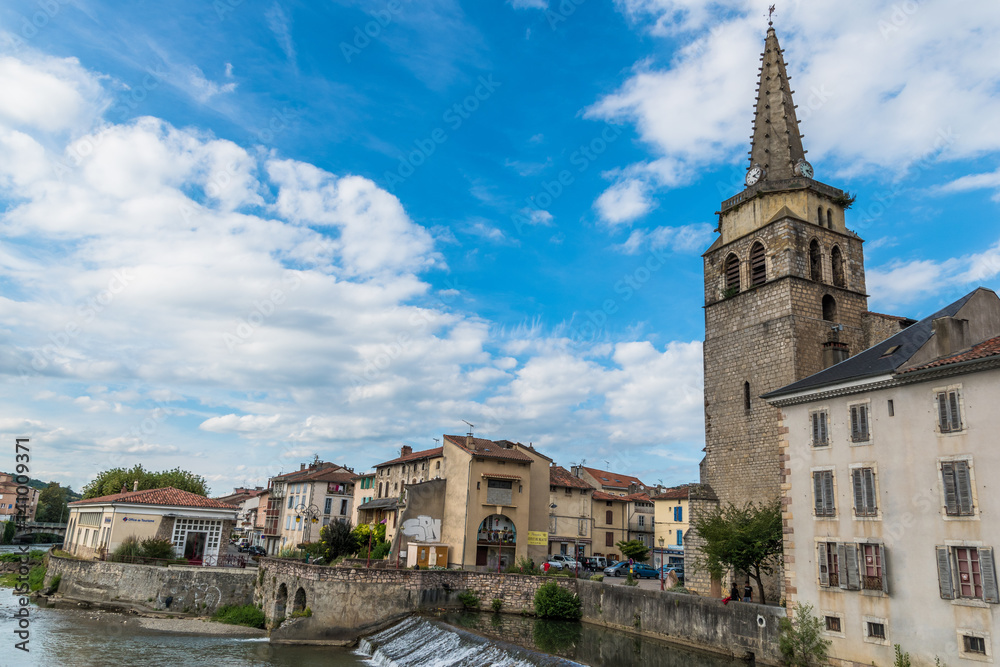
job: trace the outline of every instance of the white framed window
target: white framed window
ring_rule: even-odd
[[[855,518],[871,519],[879,517],[876,468],[872,466],[862,464],[851,467],[851,476],[854,514]]]
[[[976,499],[974,478],[971,457],[943,458],[938,460],[939,469],[942,485],[941,492],[945,518],[976,517]]]
[[[963,430],[960,389],[956,386],[934,391],[938,415],[938,428],[940,433],[948,433],[959,432]]]
[[[866,642],[889,646],[890,645],[887,619],[873,616],[863,616],[863,633],[864,641]]]
[[[818,469],[813,471],[814,501],[814,516],[819,517],[828,518],[836,516],[835,489],[834,471],[832,469]]]
[[[957,642],[959,657],[970,660],[986,662],[992,662],[992,643],[990,633],[966,628],[957,628]]]
[[[829,431],[828,427],[829,421],[828,413],[825,409],[810,413],[811,433],[811,443],[813,447],[824,447],[829,445]]]
[[[936,546],[936,552],[940,597],[944,599],[978,600],[991,604],[1000,604],[1000,591],[998,587],[993,548],[974,544],[965,543],[957,545]]]
[[[867,402],[849,406],[851,429],[851,439],[852,443],[869,443],[871,439],[870,422],[869,405]]]

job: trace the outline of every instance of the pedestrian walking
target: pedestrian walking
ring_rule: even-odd
[[[730,595],[730,599],[733,601],[740,601],[741,598],[737,584],[734,581],[731,588]]]
[[[749,580],[744,587],[744,591],[743,602],[752,602],[752,589]]]

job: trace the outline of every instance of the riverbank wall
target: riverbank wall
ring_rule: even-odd
[[[50,553],[44,586],[49,587],[55,577],[59,577],[59,596],[79,601],[124,603],[154,610],[184,613],[211,614],[220,606],[250,604],[253,599],[257,573],[256,569],[179,566],[162,567],[158,566],[69,559],[56,556]]]

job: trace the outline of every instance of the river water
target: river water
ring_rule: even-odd
[[[196,636],[157,632],[124,625],[122,615],[94,611],[30,608],[28,653],[15,649],[17,597],[8,594],[9,589],[0,589],[0,666],[33,666],[100,667],[141,665],[145,667],[211,666],[288,667],[310,666],[341,667],[372,664],[381,667],[563,667],[582,664],[603,667],[736,667],[741,663],[579,623],[545,621],[511,615],[475,614],[448,614],[439,618],[411,617],[361,642],[357,649],[308,646],[271,645],[264,639],[241,639],[224,636]]]

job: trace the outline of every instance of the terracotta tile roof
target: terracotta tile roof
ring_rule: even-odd
[[[681,486],[668,489],[657,495],[652,496],[652,500],[679,500],[688,499],[690,491],[689,485],[683,485]]]
[[[650,496],[646,493],[635,493],[624,496],[624,499],[630,501],[651,503]]]
[[[115,494],[71,502],[70,505],[81,505],[105,503],[115,503],[176,506],[239,510],[238,506],[225,503],[189,492],[170,487],[144,490]]]
[[[330,462],[320,462],[315,466],[308,466],[304,469],[296,470],[274,476],[270,479],[275,480],[289,482],[296,482],[315,472],[328,469],[339,470],[346,470],[344,467]]]
[[[958,363],[977,360],[1000,355],[1000,336],[982,342],[974,346],[969,350],[952,356],[943,358],[918,366],[901,371],[901,374]]]
[[[486,472],[481,475],[484,478],[493,479],[497,479],[515,481],[520,481],[522,478],[516,475]]]
[[[587,467],[582,467],[603,486],[615,488],[627,489],[631,483],[644,488],[646,485],[642,482],[637,477],[615,473]]]
[[[353,483],[355,475],[353,472],[342,469],[318,469],[305,476],[296,481],[315,482],[330,482]]]
[[[592,496],[594,500],[629,502],[625,497],[606,493],[604,492],[595,490]]]
[[[465,451],[479,457],[532,463],[533,459],[518,449],[513,447],[514,443],[503,440],[495,442],[490,440],[478,438],[472,438],[472,449],[466,447],[466,436],[452,435],[444,435],[444,438]],[[504,447],[505,444],[512,447]]]
[[[427,458],[432,458],[442,456],[443,447],[440,447],[431,449],[413,452],[375,465],[376,468]]]
[[[565,469],[557,465],[549,467],[550,477],[550,486],[556,486],[572,488],[588,489],[592,489],[592,486],[582,479],[577,477]]]

